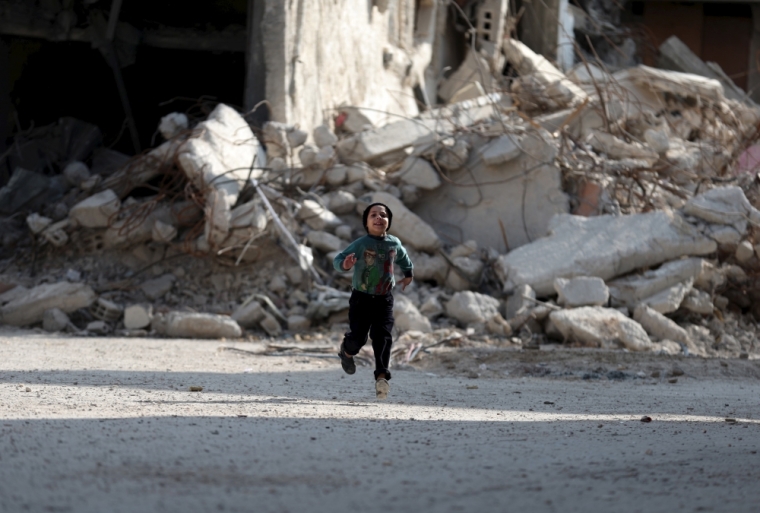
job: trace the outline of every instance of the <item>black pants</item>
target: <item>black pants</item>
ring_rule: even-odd
[[[345,334],[344,341],[344,349],[350,355],[356,355],[362,347],[366,344],[368,335],[371,336],[376,365],[375,378],[383,372],[386,379],[391,379],[389,368],[392,340],[391,332],[394,325],[393,309],[394,299],[391,293],[383,295],[373,295],[353,290],[349,302],[349,321],[350,331]]]

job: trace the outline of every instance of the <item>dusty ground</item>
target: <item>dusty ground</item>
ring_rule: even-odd
[[[757,512],[760,501],[760,360],[725,361],[561,349],[534,351],[479,349],[446,349],[422,358],[414,369],[394,371],[390,401],[375,402],[370,368],[360,368],[355,377],[342,374],[337,359],[303,355],[282,357],[254,355],[262,344],[178,340],[53,337],[32,332],[0,331],[0,511],[108,512],[179,511],[335,512],[340,511],[438,511],[635,512],[710,511]]]

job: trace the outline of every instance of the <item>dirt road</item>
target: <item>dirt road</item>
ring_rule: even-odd
[[[308,357],[264,357],[226,348],[218,341],[54,337],[30,332],[0,331],[0,512],[169,512],[252,511],[261,512],[424,511],[641,512],[705,511],[758,512],[760,506],[760,361],[719,362],[612,353],[558,351],[443,354],[430,358],[418,370],[394,371],[390,400],[376,403],[370,368],[361,368],[353,378],[343,374],[336,359]],[[652,367],[663,368],[660,377],[652,378]]]

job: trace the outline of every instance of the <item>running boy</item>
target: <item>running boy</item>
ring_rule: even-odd
[[[353,358],[366,343],[368,334],[371,338],[376,364],[374,374],[376,381],[376,395],[378,399],[386,399],[390,389],[388,381],[392,378],[389,368],[392,340],[391,332],[394,325],[393,309],[394,299],[391,291],[394,285],[394,262],[399,265],[404,275],[401,285],[403,290],[413,281],[413,265],[399,239],[386,233],[392,222],[392,211],[383,203],[373,203],[366,208],[363,214],[363,224],[368,234],[354,241],[334,259],[335,270],[347,272],[353,268],[352,293],[349,302],[349,329],[341,345],[339,354],[343,370],[348,374],[355,374],[356,368]]]

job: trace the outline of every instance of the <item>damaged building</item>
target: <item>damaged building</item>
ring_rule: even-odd
[[[465,344],[535,348],[547,343],[701,356],[757,357],[760,286],[760,184],[758,178],[760,110],[755,103],[750,63],[741,80],[735,65],[706,50],[718,24],[695,34],[667,30],[665,6],[677,15],[682,4],[637,1],[614,8],[604,2],[513,4],[500,0],[384,0],[325,3],[219,0],[200,18],[173,5],[99,0],[0,1],[0,101],[5,124],[0,165],[2,248],[0,323],[98,335],[230,338],[291,335],[300,339],[339,339],[346,325],[350,281],[332,270],[332,258],[363,232],[359,215],[370,202],[382,201],[394,211],[393,230],[410,251],[417,280],[395,303],[396,326],[401,335],[394,357],[410,363],[432,345]],[[717,13],[755,13],[733,5],[724,12],[701,4],[703,20]],[[755,41],[751,24],[748,29],[746,57]]]

